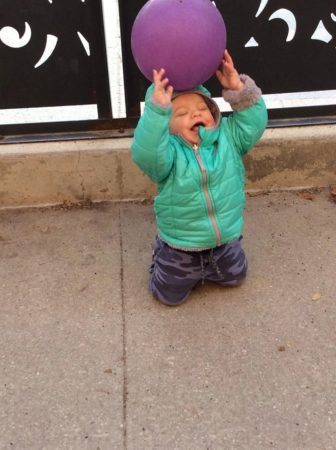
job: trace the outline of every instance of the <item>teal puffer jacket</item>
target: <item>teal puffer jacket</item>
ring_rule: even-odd
[[[266,126],[267,114],[263,99],[258,95],[251,106],[235,111],[226,118],[221,118],[217,105],[213,102],[217,117],[216,127],[210,129],[200,128],[201,145],[193,147],[180,137],[169,133],[169,127],[171,108],[162,108],[151,102],[152,85],[147,92],[144,112],[135,131],[132,147],[132,158],[142,171],[146,174],[157,184],[158,194],[155,199],[154,206],[159,236],[172,247],[188,250],[197,250],[213,248],[237,238],[242,234],[245,199],[244,190],[245,173],[242,158],[255,144],[260,138]],[[209,93],[200,85],[197,89],[202,95]]]

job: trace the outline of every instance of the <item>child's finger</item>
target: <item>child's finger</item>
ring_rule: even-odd
[[[223,83],[225,83],[226,78],[224,74],[219,70],[217,70],[216,73],[217,78],[221,85],[223,86]]]
[[[172,95],[174,90],[173,86],[169,85],[166,92],[168,93],[171,98]]]
[[[216,72],[215,72],[218,79],[221,79],[222,77],[223,76],[221,71],[220,70],[216,70]]]
[[[169,80],[170,79],[166,78],[162,80],[161,79],[161,83],[163,87],[166,87],[169,82]]]
[[[160,79],[161,82],[165,74],[165,70],[162,68],[161,68],[158,73],[158,75]]]
[[[157,70],[155,69],[153,69],[153,83],[157,85],[159,81],[159,74]]]
[[[162,81],[162,78],[165,72],[163,68],[162,67],[159,71],[155,69],[153,69],[153,79],[155,82],[159,82]]]
[[[230,54],[229,54],[228,50],[225,50],[224,55],[224,60],[228,63],[232,65],[234,65],[233,62],[233,61]]]

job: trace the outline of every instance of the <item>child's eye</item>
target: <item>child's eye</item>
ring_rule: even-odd
[[[183,110],[181,111],[180,111],[175,115],[178,117],[183,116],[187,114],[187,111]]]

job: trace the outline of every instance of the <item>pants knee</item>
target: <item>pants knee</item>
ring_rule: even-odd
[[[170,285],[166,285],[158,286],[158,283],[154,276],[152,276],[149,283],[149,289],[152,294],[156,300],[168,306],[178,306],[184,303],[187,299],[191,291],[191,288],[183,291],[179,290],[176,286]]]
[[[245,261],[238,272],[236,271],[232,274],[226,274],[226,276],[221,280],[219,280],[219,284],[223,285],[224,286],[228,286],[237,287],[243,284],[247,276],[248,267],[247,260],[245,257]]]
[[[240,272],[237,273],[234,278],[237,286],[243,283],[245,280],[247,276],[248,265],[246,257],[245,256],[245,261],[241,268]]]

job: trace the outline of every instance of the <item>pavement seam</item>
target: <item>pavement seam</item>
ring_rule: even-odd
[[[124,262],[123,253],[124,249],[122,232],[121,219],[121,206],[120,203],[118,207],[119,231],[120,257],[120,272],[121,294],[122,318],[122,349],[123,371],[123,433],[123,449],[126,450],[127,448],[127,401],[128,391],[127,368],[127,356],[126,333],[126,317],[125,304],[124,281]]]

